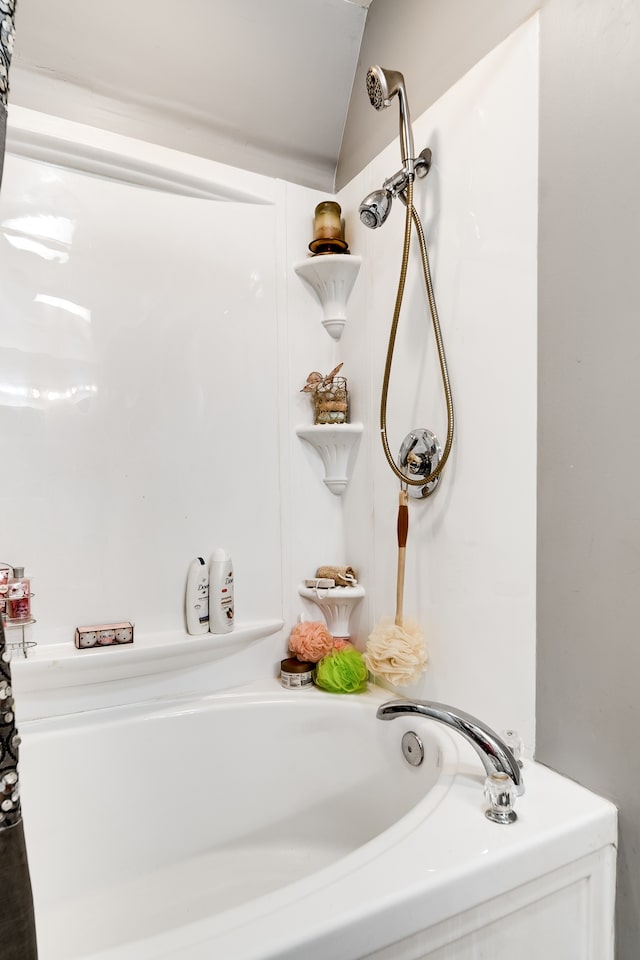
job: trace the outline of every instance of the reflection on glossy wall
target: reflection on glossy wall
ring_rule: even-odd
[[[192,557],[225,545],[236,559],[241,620],[281,615],[275,283],[275,215],[273,205],[216,202],[165,194],[8,155],[0,211],[0,434],[3,438],[3,514],[0,559],[23,565],[32,576],[39,642],[70,639],[76,624],[131,619],[142,632],[182,629],[185,569]],[[250,509],[258,476],[263,510]]]

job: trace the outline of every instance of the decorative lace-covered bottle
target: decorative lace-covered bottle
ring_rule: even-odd
[[[30,620],[31,614],[30,585],[30,581],[24,577],[24,568],[15,566],[13,577],[9,579],[7,587],[6,610],[8,623],[18,623]]]

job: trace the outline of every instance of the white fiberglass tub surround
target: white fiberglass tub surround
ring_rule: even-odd
[[[456,940],[455,960],[476,957],[480,945],[492,946],[492,958],[511,958],[514,946],[522,957],[576,960],[609,958],[615,830],[614,808],[579,787],[532,763],[525,766],[526,794],[519,802],[520,821],[510,828],[490,823],[482,815],[483,770],[474,752],[443,729],[419,718],[377,721],[378,692],[343,698],[312,691],[287,692],[275,682],[267,686],[190,702],[120,708],[23,724],[22,777],[25,818],[42,960],[148,960],[152,958],[250,960],[282,957],[333,960],[373,956],[453,958],[446,945]],[[401,756],[401,734],[414,727],[423,740],[427,758],[420,768],[410,767]]]

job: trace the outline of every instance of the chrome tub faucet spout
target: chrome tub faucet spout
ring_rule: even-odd
[[[456,731],[468,741],[480,757],[488,777],[496,774],[506,774],[513,782],[516,796],[521,796],[525,790],[520,767],[510,748],[495,732],[478,719],[460,710],[440,703],[420,700],[399,699],[385,702],[377,709],[377,717],[382,720],[392,720],[401,716],[421,716],[443,724]]]

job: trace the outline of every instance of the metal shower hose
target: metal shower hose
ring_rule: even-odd
[[[409,179],[406,189],[406,207],[405,226],[401,269],[389,338],[381,396],[380,413],[380,427],[382,443],[387,461],[393,472],[402,484],[414,486],[425,486],[439,476],[447,461],[452,447],[454,428],[454,418],[453,403],[444,347],[431,276],[426,240],[419,216],[413,204],[413,180]],[[441,458],[432,472],[425,478],[412,479],[404,475],[397,467],[389,447],[386,424],[388,389],[397,330],[402,304],[407,273],[411,238],[411,224],[413,220],[418,237],[425,284],[428,298],[441,373],[447,411],[447,435]]]

